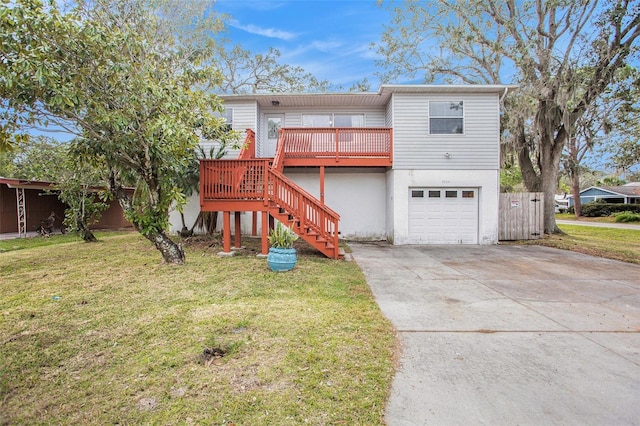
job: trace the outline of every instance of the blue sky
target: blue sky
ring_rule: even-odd
[[[214,10],[231,16],[227,37],[247,50],[257,53],[265,53],[270,46],[277,49],[282,53],[280,59],[282,63],[303,68],[321,80],[327,80],[334,85],[340,85],[347,89],[354,83],[368,78],[372,90],[377,90],[380,81],[374,76],[375,69],[375,51],[369,47],[371,43],[379,41],[383,30],[383,25],[387,23],[391,13],[384,7],[378,7],[376,0],[277,0],[271,1],[249,0],[219,0],[215,3]]]
[[[281,54],[279,62],[293,66],[300,66],[320,80],[328,80],[333,86],[342,86],[346,91],[352,84],[367,78],[371,85],[371,91],[376,91],[381,83],[375,76],[375,52],[369,45],[380,40],[384,25],[388,22],[391,13],[384,7],[377,6],[376,0],[276,0],[272,1],[252,0],[218,0],[214,5],[213,10],[232,16],[225,37],[255,53],[264,53],[271,47],[278,49]],[[66,133],[33,130],[32,135],[43,134],[59,140],[70,140],[73,136]]]

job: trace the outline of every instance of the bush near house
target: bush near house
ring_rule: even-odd
[[[582,206],[582,216],[589,217],[602,217],[609,216],[615,213],[627,212],[636,213],[640,213],[640,204],[622,204],[608,203],[601,200],[587,203]]]
[[[640,222],[640,213],[634,213],[629,211],[625,211],[625,212],[620,213],[615,216],[615,222],[623,223],[636,222]]]

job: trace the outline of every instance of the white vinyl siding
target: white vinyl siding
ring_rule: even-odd
[[[455,94],[449,95],[407,94],[397,93],[392,97],[394,142],[394,169],[459,170],[497,170],[499,166],[499,107],[497,94]],[[442,102],[464,102],[464,134],[450,134],[442,135],[429,133],[429,101]]]
[[[246,137],[246,129],[256,130],[257,122],[257,102],[253,101],[249,102],[224,102],[225,109],[232,111],[232,129],[241,133],[240,146],[243,143]],[[236,158],[240,150],[228,150],[225,158]],[[201,144],[208,153],[209,148],[215,144],[210,141],[203,141]]]
[[[384,127],[389,127],[389,128],[393,127],[393,113],[394,109],[393,107],[394,103],[393,100],[393,96],[391,100],[388,104],[387,104],[385,112],[384,123]]]
[[[239,131],[244,131],[248,128],[253,129],[255,132],[257,121],[257,102],[247,102],[241,103],[225,102],[225,108],[233,109],[233,129]]]

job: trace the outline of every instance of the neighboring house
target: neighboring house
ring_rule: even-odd
[[[0,177],[0,233],[23,233],[35,231],[44,219],[54,212],[57,217],[54,227],[59,228],[65,215],[66,205],[59,200],[54,188],[55,184],[51,182],[8,178]],[[119,229],[133,226],[124,218],[123,211],[117,202],[112,201],[107,209],[103,212],[99,221],[90,227],[94,229]]]
[[[556,213],[565,213],[569,207],[569,195],[566,193],[564,193],[560,195],[559,194],[555,194],[554,198],[555,210]]]
[[[621,186],[592,186],[580,192],[580,199],[582,204],[599,200],[611,203],[632,204],[640,204],[640,183],[631,183]],[[574,206],[574,199],[572,195],[569,198],[569,205]]]
[[[240,226],[254,234],[263,229],[263,254],[266,250],[266,228],[276,219],[291,224],[302,237],[330,257],[338,258],[338,237],[353,239],[384,239],[396,244],[495,244],[498,240],[500,101],[513,86],[499,85],[382,85],[378,92],[326,94],[260,94],[222,95],[226,109],[225,115],[234,130],[246,130],[246,148],[225,157],[230,159],[201,162],[200,205],[186,209],[192,221],[199,210],[224,212],[224,231],[230,230],[233,211],[235,230]],[[225,252],[230,250],[230,234],[225,233]],[[179,221],[174,213],[172,231],[179,230]],[[234,243],[239,246],[239,234]]]

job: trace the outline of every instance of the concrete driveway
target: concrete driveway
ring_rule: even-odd
[[[383,313],[396,326],[402,345],[401,366],[395,377],[386,411],[388,425],[621,425],[640,424],[640,266],[537,246],[392,246],[380,243],[352,243],[353,257],[362,269]]]

